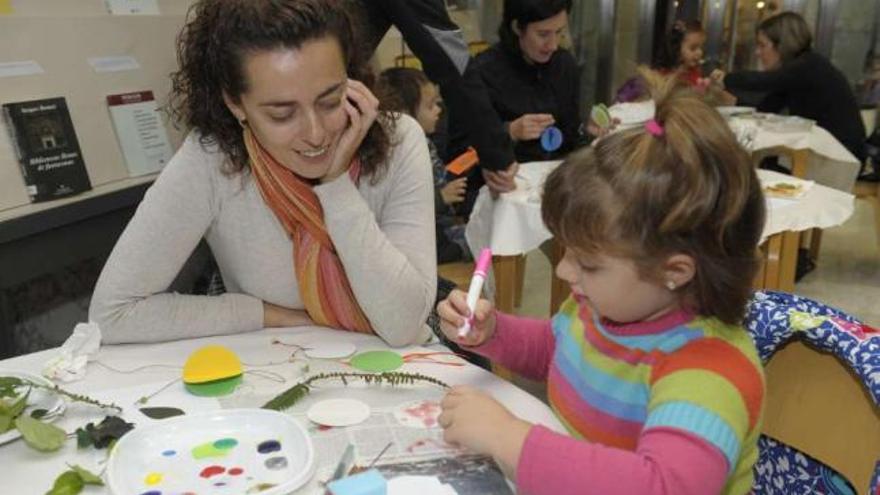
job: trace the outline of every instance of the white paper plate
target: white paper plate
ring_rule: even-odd
[[[307,410],[307,417],[312,421],[321,425],[339,427],[358,425],[370,417],[370,407],[365,403],[361,401],[352,399],[327,399],[314,404]]]
[[[27,400],[28,405],[22,414],[29,414],[33,411],[39,409],[44,409],[48,411],[41,421],[52,422],[64,413],[65,407],[65,403],[62,397],[50,391],[38,388],[33,388]],[[22,371],[6,370],[0,369],[0,376],[11,376],[25,379],[48,386],[53,386],[52,382],[42,376]],[[14,428],[0,435],[0,445],[13,441],[21,436],[20,432]],[[9,397],[3,400],[9,400]],[[26,390],[23,388],[22,393]]]
[[[280,495],[292,492],[310,479],[314,471],[315,455],[311,439],[304,428],[292,417],[280,412],[258,409],[233,409],[170,418],[157,423],[138,427],[122,437],[113,450],[108,463],[108,485],[114,495],[129,495],[153,492],[166,495],[190,492],[201,494],[248,494],[262,484],[275,485],[257,493],[264,495]]]

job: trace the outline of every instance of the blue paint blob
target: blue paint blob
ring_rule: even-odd
[[[142,493],[141,495],[161,495],[163,494],[159,491],[158,491],[152,490],[154,491],[150,491]]]
[[[541,147],[547,152],[552,152],[557,150],[561,147],[563,140],[563,135],[559,128],[552,126],[548,126],[543,132],[540,138]]]
[[[162,452],[162,455],[166,457],[170,457],[176,455],[176,451],[174,450],[167,450]]]
[[[281,444],[276,440],[268,440],[261,443],[257,446],[257,449],[260,454],[266,454],[278,451],[281,449]]]
[[[224,482],[217,482],[213,484],[215,485],[213,486],[221,487],[226,485],[226,483]]]

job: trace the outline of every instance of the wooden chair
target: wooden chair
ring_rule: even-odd
[[[880,246],[880,182],[857,181],[854,187],[853,192],[856,198],[863,199],[870,202],[873,205],[875,221],[875,228],[878,242],[878,246]]]
[[[486,41],[482,40],[473,41],[468,43],[468,47],[471,57],[475,57],[490,47],[490,44]]]
[[[415,69],[422,70],[422,64],[420,60],[414,55],[410,54],[402,54],[395,57],[394,62],[394,67],[398,67],[411,68]]]
[[[844,488],[846,479],[861,493],[880,493],[880,464],[876,461],[880,453],[880,379],[875,371],[880,368],[880,333],[840,311],[803,297],[773,291],[759,291],[753,296],[744,325],[755,343],[766,373],[765,410],[753,494],[792,493],[854,493]],[[831,483],[842,490],[832,490]],[[826,490],[816,483],[824,483]]]

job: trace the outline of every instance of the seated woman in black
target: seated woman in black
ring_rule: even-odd
[[[865,158],[865,131],[855,96],[846,77],[824,57],[811,49],[812,39],[808,26],[800,15],[792,12],[784,12],[760,22],[756,34],[756,54],[764,71],[745,71],[726,74],[717,70],[711,77],[734,93],[741,90],[767,92],[766,96],[758,106],[759,110],[776,113],[787,108],[790,114],[814,120],[833,135],[839,141],[862,163]]]
[[[500,42],[494,45],[476,58],[475,65],[488,90],[492,103],[513,140],[516,159],[520,162],[561,158],[585,141],[581,131],[578,69],[572,54],[559,46],[560,40],[567,28],[571,0],[505,0],[502,24],[499,28]],[[542,146],[540,137],[549,126],[555,126],[561,133],[562,141],[558,148]]]

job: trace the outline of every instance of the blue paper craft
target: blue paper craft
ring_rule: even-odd
[[[333,495],[385,495],[387,488],[387,482],[380,472],[376,469],[371,469],[366,471],[330,482],[327,487]]]
[[[559,128],[552,126],[548,126],[543,132],[540,138],[542,148],[547,152],[552,152],[557,150],[561,147],[563,140],[563,135]]]

